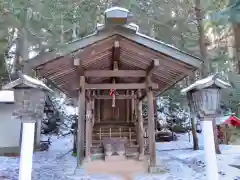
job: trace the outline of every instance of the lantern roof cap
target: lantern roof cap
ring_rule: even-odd
[[[114,11],[121,11],[127,13],[129,13],[129,10],[125,8],[114,6],[116,7],[113,7],[106,9],[104,13],[106,14],[107,13]]]
[[[213,86],[216,86],[222,89],[231,88],[231,85],[227,82],[224,81],[219,78],[217,74],[213,75],[211,75],[203,79],[198,80],[194,82],[194,83],[187,87],[181,90],[181,93],[186,94],[186,93],[194,90],[198,90],[206,88],[209,88]]]
[[[10,90],[22,85],[24,85],[31,88],[36,88],[44,90],[49,92],[53,92],[49,87],[40,80],[36,79],[24,74],[20,73],[19,74],[19,78],[14,81],[11,82],[7,84],[2,87],[3,90]]]

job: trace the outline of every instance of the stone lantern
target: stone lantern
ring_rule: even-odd
[[[20,74],[19,78],[2,87],[2,89],[7,90],[14,90],[16,105],[13,115],[16,119],[20,119],[23,124],[22,128],[21,141],[20,163],[19,168],[19,180],[31,180],[32,166],[32,160],[34,143],[35,129],[35,123],[43,119],[43,113],[45,102],[45,91],[52,92],[52,90],[45,85],[42,81],[38,80],[26,75]]]
[[[220,95],[221,97],[220,90],[226,88],[230,88],[231,86],[230,84],[223,81],[216,76],[218,75],[212,75],[205,78],[197,81],[188,87],[182,90],[181,92],[187,95],[189,101],[195,112],[199,114],[202,122],[202,128],[204,136],[204,145],[205,157],[207,177],[208,180],[218,180],[218,171],[215,150],[214,138],[212,120],[217,117],[217,112],[220,106]]]

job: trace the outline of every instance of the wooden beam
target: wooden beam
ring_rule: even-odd
[[[108,89],[125,90],[138,89],[146,89],[148,87],[147,84],[148,83],[128,83],[110,84],[112,83],[108,84],[87,84],[86,82],[85,87],[87,89],[97,89],[101,90]],[[148,85],[152,87],[152,89],[157,89],[159,88],[158,84],[154,83],[151,83]]]
[[[84,130],[85,126],[85,86],[84,88],[85,82],[85,78],[86,77],[82,76],[80,78],[80,88],[78,102],[78,123],[77,140],[77,166],[79,167],[83,164],[84,152],[84,144],[85,134]]]
[[[79,76],[84,76],[84,70],[82,65],[82,61],[78,58],[73,55],[73,64],[76,69],[76,71],[77,71]]]
[[[151,82],[150,81],[153,73],[157,68],[159,65],[160,67],[160,60],[156,59],[155,58],[152,62],[151,66],[148,68],[147,75],[147,81]]]
[[[146,77],[147,73],[145,71],[141,70],[88,70],[90,71],[85,71],[84,74],[85,77]]]
[[[136,97],[133,95],[134,96],[130,95],[116,95],[116,99],[122,99],[120,100],[129,99],[133,99]],[[101,100],[102,99],[107,100],[112,99],[112,96],[108,95],[98,95],[94,97],[96,98],[94,99]]]
[[[120,45],[119,41],[114,41],[113,57],[114,62],[115,61],[119,61],[120,57]]]

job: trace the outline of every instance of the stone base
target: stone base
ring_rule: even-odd
[[[119,161],[122,161],[127,160],[126,156],[124,155],[118,155],[114,156],[105,156],[105,161],[117,161],[115,162]]]
[[[91,161],[91,157],[89,156],[90,157],[85,157],[84,159],[84,163],[92,162]]]
[[[149,166],[148,168],[148,172],[151,173],[165,173],[166,171],[162,166],[158,165],[154,166]]]
[[[144,155],[139,155],[138,159],[139,161],[143,161],[147,159],[146,158]]]
[[[104,154],[102,153],[95,153],[97,154],[92,154],[91,159],[92,161],[97,160],[104,160]]]
[[[77,176],[81,176],[85,174],[85,172],[83,166],[79,167],[77,167],[74,172],[74,175]]]
[[[10,156],[15,157],[20,156],[20,147],[18,146],[14,147],[0,147],[0,156],[7,156],[12,157]],[[34,148],[34,152],[40,151],[38,146],[37,146],[35,147]]]

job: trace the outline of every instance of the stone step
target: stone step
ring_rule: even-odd
[[[114,132],[112,131],[123,132],[127,132],[131,131],[136,132],[136,128],[131,127],[133,128],[129,128],[123,127],[125,128],[112,127],[108,127],[110,128],[93,128],[93,132],[101,132],[99,131],[103,132],[107,132],[111,131]]]
[[[100,136],[98,135],[105,136],[116,136],[117,134],[118,138],[121,134],[123,137],[128,136],[131,134],[131,136],[134,135],[132,136],[136,135],[136,132],[114,132],[108,133],[110,132],[100,132],[102,133],[98,132],[98,133],[95,132],[91,135],[96,136]]]
[[[93,139],[92,141],[92,145],[95,146],[102,144],[102,140],[98,139]],[[131,139],[131,143],[133,144],[137,144],[137,139],[135,138],[133,139]]]

